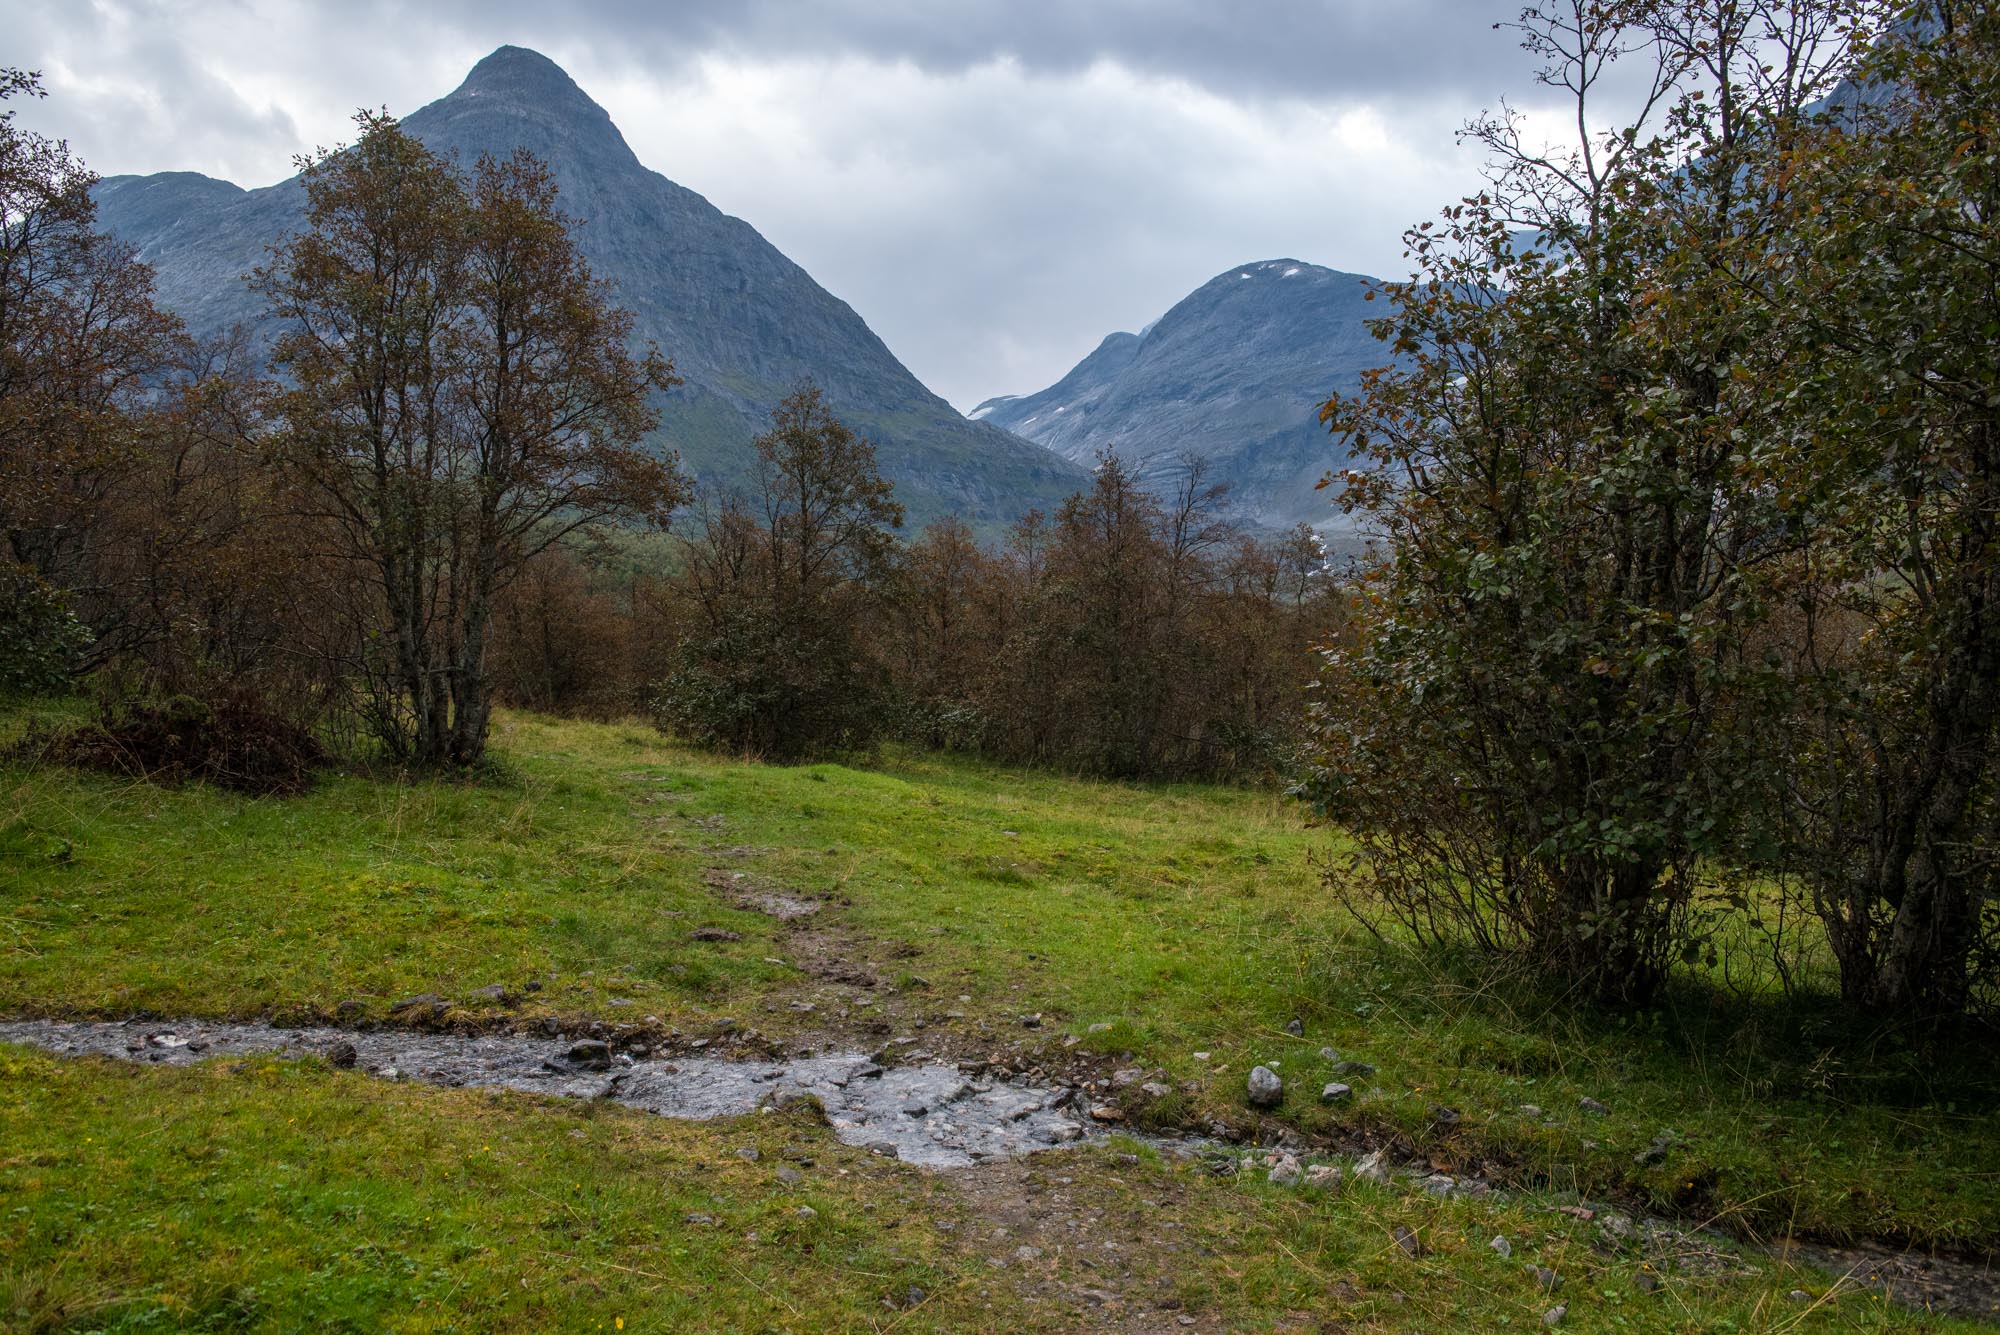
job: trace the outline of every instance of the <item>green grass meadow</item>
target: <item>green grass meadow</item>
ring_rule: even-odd
[[[979,1199],[952,1178],[869,1157],[802,1116],[687,1125],[620,1109],[381,1082],[307,1062],[214,1062],[180,1071],[0,1051],[0,1327],[36,1330],[723,1330],[1184,1329],[1480,1329],[1538,1326],[1551,1300],[1484,1246],[1500,1230],[1565,1272],[1566,1330],[1946,1329],[1857,1290],[1821,1301],[1828,1279],[1751,1254],[1723,1274],[1673,1277],[1657,1294],[1635,1288],[1643,1261],[1601,1247],[1561,1204],[1609,1198],[1753,1240],[1800,1234],[1986,1252],[2000,1239],[2000,1121],[1990,1060],[1947,1060],[1887,1035],[1858,1046],[1836,1010],[1690,983],[1645,1017],[1590,1017],[1370,934],[1327,895],[1316,863],[1341,842],[1279,793],[1247,789],[1095,783],[893,751],[859,764],[774,768],[683,750],[642,724],[571,724],[511,713],[498,721],[496,773],[475,784],[336,774],[299,799],[253,798],[12,765],[0,768],[0,1015],[330,1018],[344,1002],[379,1020],[399,996],[434,991],[467,1023],[655,1019],[692,1035],[733,1018],[779,1040],[834,1023],[826,986],[802,968],[795,931],[717,891],[735,881],[816,899],[819,942],[882,978],[872,1016],[941,1050],[1124,1054],[1181,1087],[1156,1113],[1189,1125],[1253,1125],[1242,1091],[1251,1064],[1274,1061],[1289,1085],[1282,1120],[1326,1142],[1392,1141],[1452,1172],[1486,1171],[1516,1187],[1504,1200],[1438,1201],[1388,1187],[1291,1192],[1137,1149],[1099,1147],[1029,1161],[1121,1250],[1152,1306],[1090,1308],[1091,1267],[1053,1256],[1032,1276],[981,1233]],[[1377,1067],[1348,1105],[1320,1107],[1324,1047]],[[803,1143],[816,1163],[803,1187],[776,1183],[770,1165]],[[540,982],[515,1010],[471,993]],[[1397,1248],[1397,1222],[1431,1239],[1421,1258]],[[692,941],[699,927],[725,927],[740,940]]]

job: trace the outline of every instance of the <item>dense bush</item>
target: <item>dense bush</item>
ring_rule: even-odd
[[[179,697],[157,702],[128,702],[104,705],[97,721],[65,730],[33,733],[17,749],[30,759],[164,783],[203,781],[246,793],[286,795],[305,791],[332,758],[312,731],[241,697],[206,700]]]
[[[54,693],[65,688],[80,657],[93,640],[89,632],[74,616],[62,595],[24,566],[0,561],[0,697]]]

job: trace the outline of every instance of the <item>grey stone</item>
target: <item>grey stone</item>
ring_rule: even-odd
[[[1304,1027],[1302,1019],[1295,1017],[1287,1022],[1284,1027],[1286,1033],[1294,1037],[1303,1037]]]
[[[1543,1318],[1543,1325],[1550,1327],[1554,1327],[1562,1323],[1567,1313],[1566,1305],[1558,1305],[1545,1312]]]
[[[1338,1165],[1316,1164],[1306,1168],[1305,1180],[1307,1185],[1326,1188],[1338,1185],[1342,1177],[1342,1170]]]
[[[1303,1179],[1304,1171],[1298,1159],[1290,1155],[1285,1155],[1269,1170],[1268,1181],[1277,1186],[1295,1186]]]
[[[1427,1250],[1418,1234],[1406,1225],[1397,1224],[1394,1228],[1393,1233],[1396,1243],[1409,1257],[1416,1258],[1425,1255]]]
[[[389,1015],[397,1015],[424,1006],[436,1007],[446,1005],[445,999],[433,993],[420,993],[400,999],[392,1004],[389,1009]]]
[[[1608,1106],[1595,1099],[1587,1096],[1579,1099],[1578,1104],[1579,1109],[1586,1114],[1601,1116],[1608,1113]]]
[[[1353,1091],[1350,1085],[1338,1082],[1330,1082],[1323,1087],[1321,1098],[1323,1104],[1333,1104],[1347,1101],[1352,1097]]]
[[[743,1147],[736,1150],[736,1157],[746,1162],[755,1163],[761,1159],[761,1152],[755,1147]]]
[[[683,1223],[692,1226],[712,1226],[715,1221],[713,1216],[704,1212],[692,1212],[684,1216]]]
[[[327,1051],[326,1055],[328,1063],[337,1069],[350,1070],[356,1066],[358,1059],[357,1049],[352,1042],[340,1041]]]
[[[776,1171],[777,1180],[784,1185],[797,1185],[804,1180],[804,1175],[797,1169],[788,1164],[781,1164]]]
[[[1359,1078],[1366,1078],[1374,1076],[1378,1069],[1370,1063],[1356,1060],[1344,1060],[1334,1064],[1333,1074]]]
[[[611,1051],[608,1044],[600,1039],[584,1039],[576,1042],[567,1051],[564,1058],[573,1065],[592,1070],[609,1070],[612,1063]]]
[[[1489,1249],[1494,1252],[1503,1259],[1510,1259],[1512,1255],[1511,1241],[1503,1235],[1495,1235],[1488,1244]]]
[[[1387,1184],[1392,1179],[1392,1170],[1387,1161],[1385,1151],[1377,1150],[1367,1155],[1356,1164],[1353,1175],[1359,1180],[1380,1184]]]
[[[1282,1080],[1267,1066],[1257,1065],[1250,1071],[1247,1081],[1247,1095],[1252,1106],[1263,1108],[1274,1108],[1282,1101],[1284,1088]]]
[[[1546,1267],[1537,1265],[1532,1267],[1538,1287],[1544,1292],[1553,1293],[1557,1292],[1561,1289],[1563,1282],[1561,1275]]]

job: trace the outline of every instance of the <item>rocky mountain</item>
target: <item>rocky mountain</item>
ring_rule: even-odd
[[[1083,465],[1108,449],[1135,464],[1156,490],[1170,490],[1188,453],[1209,461],[1212,478],[1229,483],[1236,515],[1275,528],[1305,520],[1320,529],[1338,527],[1342,517],[1315,483],[1347,457],[1318,421],[1318,408],[1332,392],[1357,388],[1362,372],[1385,362],[1385,347],[1366,330],[1365,320],[1383,309],[1366,301],[1368,279],[1287,258],[1230,268],[1194,292],[1140,334],[1113,333],[1059,382],[1035,394],[990,399],[973,410],[972,417],[1007,428]]]
[[[552,164],[565,210],[582,221],[580,243],[598,275],[615,283],[619,301],[635,312],[639,336],[656,340],[686,382],[665,399],[662,443],[677,449],[702,483],[723,487],[743,477],[752,438],[769,426],[768,411],[805,376],[817,380],[844,421],[876,442],[880,464],[916,523],[951,512],[990,528],[1034,506],[1048,508],[1086,482],[1082,469],[993,425],[969,421],[917,381],[849,306],[830,294],[747,224],[641,164],[609,117],[555,63],[532,51],[504,46],[476,65],[459,89],[403,119],[406,130],[469,167],[481,153],[503,156],[523,147]],[[106,178],[97,188],[100,224],[133,244],[157,272],[159,296],[200,334],[260,323],[263,304],[242,282],[270,246],[299,226],[306,195],[298,178],[253,191],[194,173]]]

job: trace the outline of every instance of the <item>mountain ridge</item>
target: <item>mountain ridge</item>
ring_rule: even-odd
[[[1110,450],[1133,464],[1151,488],[1169,491],[1190,454],[1207,461],[1211,480],[1229,483],[1236,516],[1270,528],[1305,522],[1330,531],[1344,522],[1314,485],[1348,456],[1318,422],[1318,407],[1334,392],[1358,389],[1362,372],[1389,360],[1385,348],[1368,330],[1370,278],[1283,257],[1231,267],[1190,293],[1141,333],[1114,332],[1056,383],[1032,394],[991,397],[970,414],[1036,441],[1081,465]]]
[[[848,304],[829,293],[751,227],[641,162],[608,114],[551,59],[523,47],[502,46],[476,64],[456,89],[401,119],[407,132],[466,166],[483,153],[504,156],[523,147],[551,165],[563,209],[579,220],[578,247],[634,315],[638,337],[656,340],[686,383],[662,397],[661,445],[674,447],[708,490],[739,486],[748,473],[751,439],[767,428],[769,410],[804,378],[820,384],[834,410],[877,445],[879,463],[917,523],[951,512],[990,528],[1034,507],[1048,508],[1088,481],[1076,466],[995,426],[969,421],[917,380]],[[249,190],[195,172],[105,178],[96,188],[101,225],[128,242],[155,271],[159,298],[198,334],[217,334],[239,324],[270,334],[259,300],[240,281],[302,218],[306,195],[299,177]]]

